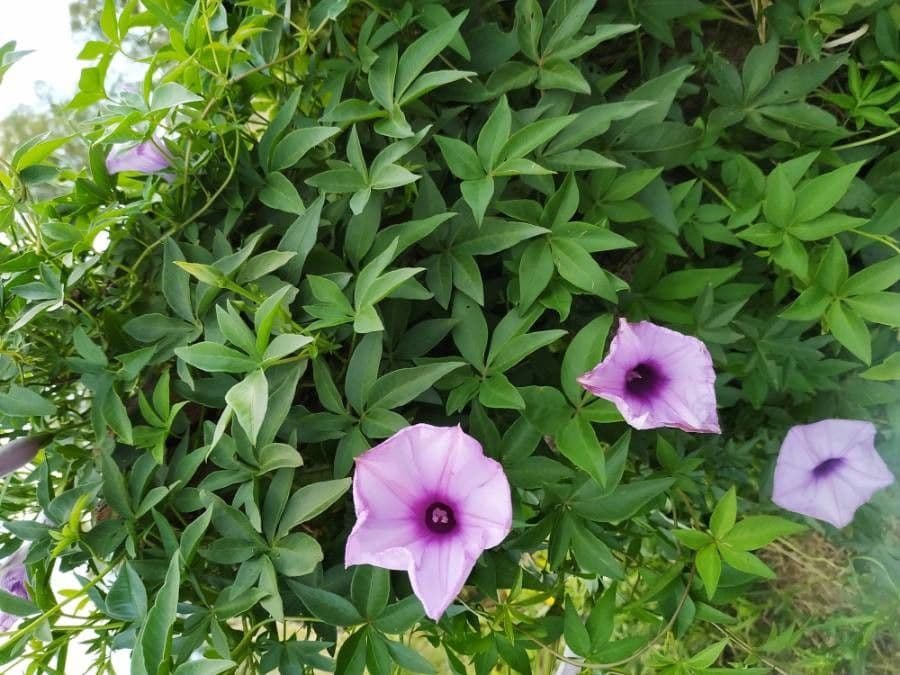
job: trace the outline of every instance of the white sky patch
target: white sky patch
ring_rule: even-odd
[[[5,115],[19,105],[41,106],[41,98],[37,93],[41,87],[51,91],[53,99],[66,101],[75,93],[82,66],[87,65],[76,60],[81,46],[74,41],[70,25],[69,0],[0,0],[0,45],[15,39],[17,50],[35,50],[10,67],[0,85],[0,115]]]

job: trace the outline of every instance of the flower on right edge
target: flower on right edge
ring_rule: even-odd
[[[577,380],[586,390],[599,397],[613,402],[627,423],[637,429],[672,427],[691,432],[720,433],[716,406],[715,373],[710,354],[703,342],[696,338],[644,321],[632,324],[623,318],[605,359]]]
[[[875,492],[893,483],[895,478],[876,450],[874,444],[876,429],[871,422],[855,420],[827,419],[811,424],[794,426],[788,432],[781,446],[774,473],[773,502],[782,508],[828,522],[838,528],[844,527],[851,522],[857,509],[870,500]]]
[[[24,562],[28,547],[24,546],[0,563],[0,588],[10,594],[26,600],[30,599],[26,586],[27,574]],[[9,631],[18,621],[20,617],[9,613],[0,611],[0,633]]]

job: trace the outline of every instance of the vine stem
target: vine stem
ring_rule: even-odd
[[[840,150],[849,149],[880,141],[900,133],[900,127],[869,138],[857,141],[834,146],[830,149],[835,150]]]

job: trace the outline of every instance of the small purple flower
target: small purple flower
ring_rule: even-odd
[[[107,157],[106,162],[107,171],[111,174],[127,171],[132,171],[145,174],[159,173],[171,165],[170,158],[163,148],[162,141],[154,138],[131,146],[114,146]]]
[[[501,465],[484,455],[480,444],[459,427],[437,427],[425,424],[417,424],[403,429],[356,459],[353,492],[357,521],[346,543],[345,565],[368,564],[388,569],[408,571],[413,589],[430,618],[437,620],[460,592],[482,550],[498,545],[510,532],[512,516],[510,487]]]
[[[591,393],[614,403],[627,423],[637,429],[674,427],[690,432],[720,433],[716,408],[715,375],[711,357],[704,343],[697,339],[646,321],[632,324],[622,318],[605,359],[592,370],[578,378],[578,382]]]
[[[25,584],[28,577],[23,563],[28,549],[22,546],[17,552],[10,556],[0,564],[0,587],[6,592],[26,600],[30,599]],[[8,632],[19,619],[18,616],[4,612],[0,612],[0,632]]]
[[[874,444],[876,429],[871,422],[856,420],[827,419],[811,424],[794,426],[788,432],[781,446],[774,473],[773,500],[778,506],[791,511],[820,519],[840,528],[850,524],[857,509],[868,501],[876,491],[893,483],[894,477],[876,450]]]

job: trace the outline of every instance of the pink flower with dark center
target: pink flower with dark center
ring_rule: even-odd
[[[0,564],[0,587],[8,593],[26,600],[30,599],[26,586],[27,574],[23,563],[28,549],[23,547],[10,556]],[[0,611],[0,632],[7,632],[19,621],[20,617],[9,613]]]
[[[407,570],[412,587],[429,617],[437,621],[461,590],[482,551],[500,544],[510,531],[512,516],[510,488],[501,464],[484,456],[480,443],[458,427],[439,427],[418,423],[400,431],[356,459],[353,493],[357,521],[346,543],[345,565],[368,564],[392,570]]]
[[[106,159],[106,170],[111,174],[127,171],[132,171],[144,174],[151,174],[160,172],[172,165],[170,158],[164,150],[162,143],[159,139],[152,139],[130,146],[117,146],[112,149]]]
[[[578,382],[588,391],[599,397],[613,402],[627,423],[637,429],[673,427],[692,432],[720,433],[716,408],[715,373],[710,354],[701,340],[645,321],[633,324],[620,318],[619,328],[611,343],[607,356],[593,369],[579,378]]]
[[[858,420],[826,419],[812,424],[794,426],[788,432],[781,447],[774,472],[773,500],[778,506],[794,512],[820,519],[842,529],[851,522],[857,509],[870,500],[875,492],[893,483],[894,477],[876,450],[874,444],[876,429],[872,423]]]

